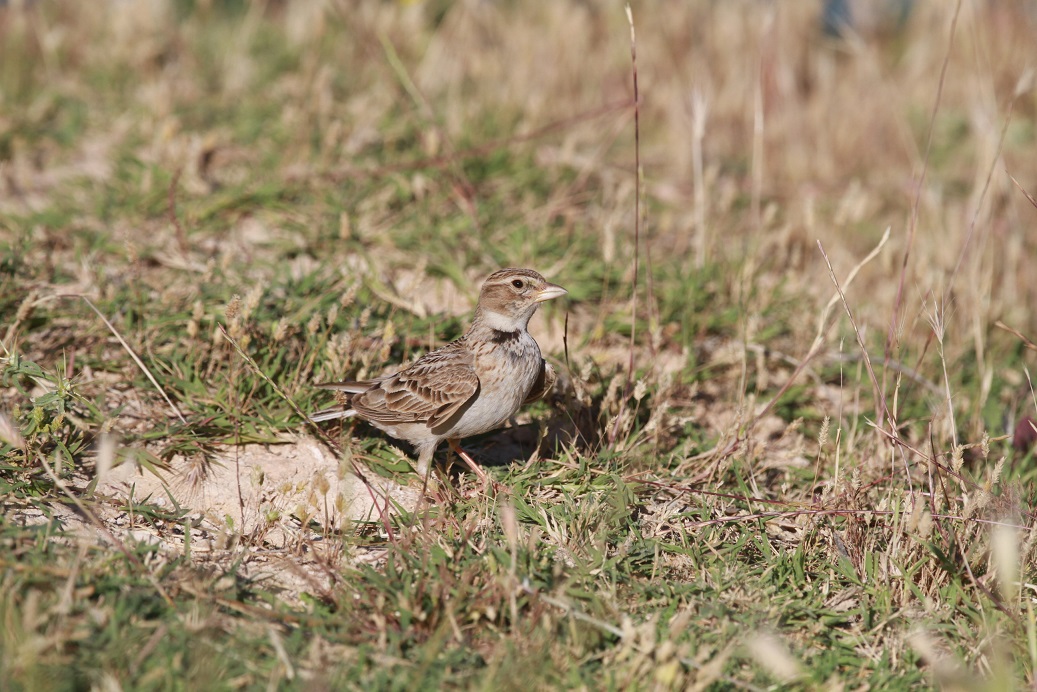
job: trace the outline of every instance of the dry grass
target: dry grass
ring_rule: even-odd
[[[1035,668],[1033,468],[1024,419],[1037,413],[1030,383],[1037,289],[1026,268],[1035,254],[1037,119],[1035,20],[1025,2],[920,4],[903,30],[824,39],[814,3],[635,5],[640,151],[635,151],[629,31],[622,8],[582,3],[227,3],[154,1],[93,6],[43,2],[0,7],[0,451],[1,525],[0,672],[15,685],[67,687],[295,686],[760,687],[782,680],[810,686],[1033,685]],[[533,331],[564,374],[555,397],[472,447],[511,494],[483,497],[461,475],[382,511],[368,502],[407,480],[405,456],[364,427],[333,429],[319,443],[297,414],[324,404],[312,381],[380,373],[461,331],[481,277],[502,265],[533,266],[571,290],[572,303],[539,314]],[[641,247],[634,249],[638,155],[643,173]],[[352,493],[357,472],[375,488],[363,503]],[[135,482],[131,463],[167,475]]]

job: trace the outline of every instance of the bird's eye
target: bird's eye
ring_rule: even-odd
[[[516,279],[512,281],[512,285],[517,289],[520,289],[524,287],[524,283],[521,279]]]

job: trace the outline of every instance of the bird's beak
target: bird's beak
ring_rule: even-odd
[[[538,303],[544,302],[567,294],[569,292],[560,286],[550,283],[546,283],[536,294],[535,302]]]

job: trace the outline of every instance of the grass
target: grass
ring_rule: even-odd
[[[163,1],[87,10],[66,2],[0,6],[0,675],[12,689],[323,688],[919,688],[1015,689],[1035,682],[1033,452],[1010,434],[1037,408],[1029,383],[1037,297],[1031,277],[1036,101],[1026,73],[1034,61],[1033,17],[1022,3],[919,7],[900,33],[824,40],[812,5],[745,8],[741,3],[636,7],[640,151],[635,152],[629,31],[623,10],[565,1],[531,8],[505,3],[224,3]],[[489,495],[455,470],[418,492],[405,451],[363,425],[310,429],[298,414],[329,405],[313,382],[376,375],[462,333],[482,278],[502,265],[533,266],[570,290],[569,303],[544,306],[531,328],[562,377],[555,392],[503,430],[468,442],[506,492]],[[392,515],[357,510],[368,491],[346,492],[351,469],[378,488],[408,486]],[[640,249],[634,252],[637,152],[642,165]]]

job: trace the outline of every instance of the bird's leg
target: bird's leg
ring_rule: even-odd
[[[461,447],[458,439],[449,439],[448,442],[451,448],[479,478],[484,484],[491,483],[490,479],[486,474]]]
[[[422,491],[423,497],[427,492],[429,479],[432,467],[432,461],[438,441],[430,445],[425,445],[419,446],[419,454],[415,469],[416,473],[423,479]]]

